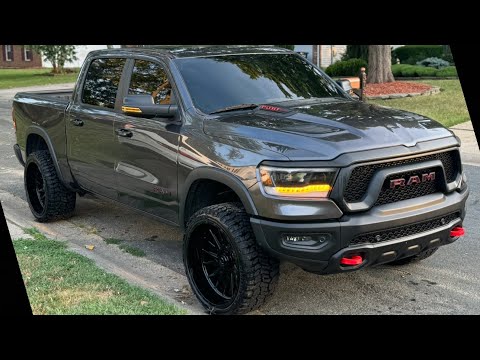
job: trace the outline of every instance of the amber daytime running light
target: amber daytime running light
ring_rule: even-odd
[[[310,198],[327,198],[331,192],[337,171],[336,169],[301,169],[277,168],[264,166],[260,166],[259,171],[260,180],[266,194],[281,197]]]

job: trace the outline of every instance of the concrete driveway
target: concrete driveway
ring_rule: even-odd
[[[311,275],[290,264],[282,264],[279,287],[273,299],[256,314],[480,314],[480,284],[478,259],[480,255],[480,228],[477,222],[480,216],[480,154],[471,137],[464,143],[469,165],[465,165],[472,193],[469,199],[467,219],[464,224],[468,234],[463,240],[439,250],[435,256],[421,263],[404,267],[394,267],[383,266],[354,273],[325,276]],[[26,203],[23,186],[23,168],[18,164],[12,149],[15,139],[11,118],[11,99],[17,90],[0,90],[0,198],[10,225],[14,228],[35,226],[52,238],[67,239],[72,249],[95,260],[98,265],[125,278],[130,282],[147,288],[187,308],[193,313],[202,313],[202,309],[189,291],[182,264],[181,244],[182,234],[176,229],[108,202],[90,197],[78,198],[76,216],[70,220],[49,224],[35,223]],[[139,258],[120,251],[116,245],[107,245],[103,239],[117,239],[145,251],[147,257]],[[459,128],[459,137],[461,132],[471,132],[468,123]],[[85,244],[95,244],[95,251],[89,251],[84,248]]]

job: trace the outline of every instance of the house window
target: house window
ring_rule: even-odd
[[[5,60],[8,61],[13,61],[13,45],[5,45],[4,48],[4,52]]]
[[[30,46],[25,46],[23,47],[24,55],[24,60],[27,61],[32,61],[32,50]]]

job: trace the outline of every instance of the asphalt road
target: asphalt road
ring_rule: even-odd
[[[468,202],[468,214],[464,224],[468,232],[465,238],[439,250],[436,255],[420,263],[403,267],[382,266],[353,273],[325,276],[319,276],[307,273],[292,264],[282,264],[279,287],[273,299],[258,312],[265,314],[480,314],[480,243],[480,228],[477,222],[480,217],[480,166],[465,166],[472,192]],[[76,214],[69,222],[87,234],[96,234],[104,238],[115,238],[142,249],[147,253],[147,260],[184,275],[181,257],[181,235],[178,230],[119,206],[90,197],[78,198]],[[0,91],[0,191],[14,195],[19,202],[25,201],[23,185],[23,169],[16,159],[12,149],[15,139],[11,118],[11,102],[9,93]]]

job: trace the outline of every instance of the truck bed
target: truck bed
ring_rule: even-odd
[[[73,93],[73,89],[67,89],[63,90],[54,90],[44,91],[26,92],[22,92],[17,94],[19,98],[25,98],[25,97],[34,99],[38,100],[47,99],[50,101],[54,100],[57,103],[63,103],[67,104],[71,99]]]

